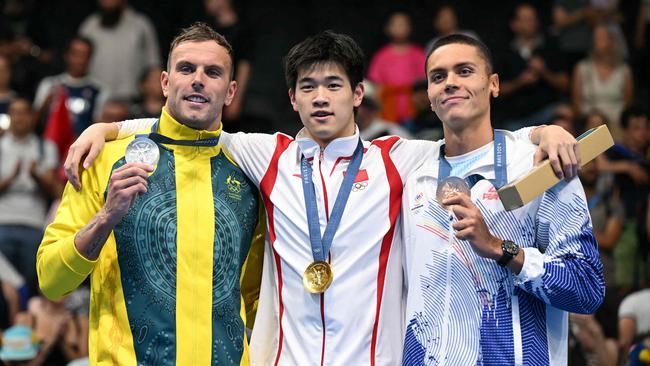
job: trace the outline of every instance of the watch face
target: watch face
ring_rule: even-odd
[[[517,254],[519,250],[519,246],[515,243],[511,241],[504,241],[503,244],[502,249],[506,252],[514,256],[515,255]]]

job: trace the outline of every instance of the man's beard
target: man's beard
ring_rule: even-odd
[[[116,8],[112,9],[100,9],[99,14],[100,12],[100,23],[103,28],[115,28],[120,19],[123,12],[123,8]]]

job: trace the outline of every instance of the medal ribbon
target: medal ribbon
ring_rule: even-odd
[[[325,261],[327,255],[331,246],[335,233],[338,227],[355,179],[359,170],[363,155],[363,145],[360,139],[354,152],[341,185],[323,236],[321,238],[318,209],[315,194],[315,190],[312,178],[313,169],[303,154],[301,161],[301,171],[303,190],[307,213],[310,240],[314,261]]]
[[[213,137],[204,139],[194,140],[176,140],[166,136],[157,133],[159,118],[153,125],[150,134],[140,134],[136,135],[136,138],[147,137],[157,143],[162,144],[188,146],[211,147],[216,146],[219,141],[219,137]]]
[[[489,180],[496,189],[499,189],[507,183],[506,152],[505,134],[499,130],[494,130],[494,146],[493,150],[494,156],[494,161],[495,179]],[[440,148],[440,152],[438,176],[438,180],[439,182],[450,176],[452,167],[445,157],[445,145],[443,144]],[[470,188],[470,189],[479,181],[485,179],[484,177],[478,174],[473,174],[465,178],[464,178]]]

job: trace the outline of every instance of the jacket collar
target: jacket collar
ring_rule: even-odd
[[[311,138],[306,128],[301,129],[296,136],[296,142],[302,154],[309,159],[312,158],[318,158],[322,155],[323,161],[332,162],[332,163],[342,157],[348,157],[352,156],[358,144],[359,138],[359,130],[356,125],[354,135],[337,138],[329,143],[323,150],[318,143]]]

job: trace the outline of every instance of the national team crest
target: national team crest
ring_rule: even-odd
[[[232,175],[229,175],[226,180],[226,184],[228,187],[228,195],[231,199],[240,200],[241,200],[241,194],[240,196],[241,188],[241,181],[237,179],[238,178]]]
[[[367,188],[369,182],[369,178],[367,172],[368,171],[364,169],[360,169],[354,181],[352,188],[352,192],[356,192],[361,191]]]

